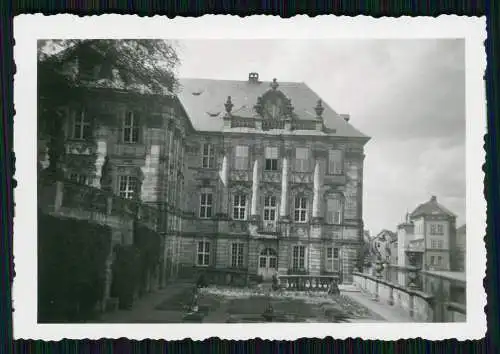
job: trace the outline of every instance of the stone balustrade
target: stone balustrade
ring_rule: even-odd
[[[278,279],[281,287],[285,290],[292,291],[322,291],[326,292],[334,281],[338,283],[339,281],[339,276],[335,275],[321,275],[317,276],[297,274],[298,275],[278,275]]]
[[[422,322],[453,322],[457,318],[452,318],[449,314],[439,315],[435,309],[437,304],[434,296],[420,291],[407,288],[365,273],[353,272],[353,284],[363,292],[370,296],[376,301],[384,302],[391,306],[393,306],[408,312],[408,313],[415,321]]]
[[[138,222],[155,231],[160,221],[160,210],[154,206],[148,205],[136,200],[126,199],[100,189],[66,180],[39,184],[38,195],[40,199],[38,203],[42,211],[49,213],[53,213],[81,219],[86,219],[103,224],[117,224],[130,221],[137,217]]]

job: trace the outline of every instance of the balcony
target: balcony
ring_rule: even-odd
[[[263,121],[262,119],[262,130],[282,129],[286,128],[285,127],[285,121],[279,120],[268,120],[264,119]]]
[[[272,236],[277,236],[281,231],[280,224],[276,221],[266,221],[264,220],[259,223],[258,233],[260,234]]]
[[[127,144],[121,143],[119,144],[112,145],[110,151],[110,155],[115,156],[134,158],[144,158],[146,154],[146,146],[143,144]]]
[[[161,214],[159,209],[135,200],[125,199],[103,190],[85,185],[72,182],[67,180],[62,181],[44,181],[39,184],[38,193],[38,204],[40,209],[44,212],[51,214],[57,214],[74,218],[91,220],[95,222],[108,225],[110,223],[118,225],[136,220],[143,225],[155,231],[159,224]]]
[[[342,185],[346,184],[346,178],[345,174],[334,175],[330,174],[325,174],[324,179],[324,184],[327,185]]]
[[[229,233],[240,234],[245,234],[249,232],[248,227],[248,221],[232,220],[230,220],[228,225],[228,229]]]

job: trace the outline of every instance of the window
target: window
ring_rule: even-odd
[[[70,176],[70,180],[80,184],[87,184],[88,180],[86,175],[82,175],[77,173],[71,173]]]
[[[200,241],[199,243],[198,241],[197,260],[197,265],[200,266],[209,266],[210,262],[210,243],[206,241]]]
[[[236,146],[235,153],[235,161],[234,166],[236,170],[247,170],[248,168],[248,146]]]
[[[276,147],[266,147],[265,150],[265,170],[268,171],[277,171],[278,169],[278,148]]]
[[[233,210],[233,219],[236,220],[245,220],[246,218],[246,196],[244,195],[235,195],[234,197]]]
[[[329,150],[328,169],[328,174],[337,175],[342,174],[343,172],[342,159],[342,152],[339,150]]]
[[[340,265],[339,248],[333,247],[328,247],[326,250],[326,263],[325,270],[331,272],[336,272],[340,270]]]
[[[92,132],[91,127],[91,123],[85,110],[81,109],[75,113],[73,124],[73,131],[72,136],[74,139],[85,140],[91,137]]]
[[[200,197],[200,218],[211,218],[212,214],[212,193],[202,193]]]
[[[243,254],[244,244],[242,243],[234,243],[232,244],[231,253],[231,266],[236,268],[240,268],[243,267]]]
[[[277,200],[276,196],[265,196],[264,201],[264,220],[267,221],[275,221],[276,219],[276,212]]]
[[[435,256],[431,256],[430,259],[430,263],[431,265],[435,265]]]
[[[430,234],[433,235],[443,235],[444,233],[444,226],[441,224],[430,224]]]
[[[214,168],[215,166],[215,162],[214,149],[212,144],[205,143],[207,144],[203,144],[202,163],[202,167],[205,168]]]
[[[292,261],[292,269],[296,270],[305,269],[305,246],[294,246],[293,248]]]
[[[123,141],[126,143],[137,143],[139,140],[139,118],[136,113],[131,111],[127,111],[125,115],[124,123],[123,128]]]
[[[437,265],[441,265],[442,263],[442,256],[438,256],[437,259]]]
[[[309,169],[310,158],[309,155],[309,149],[307,148],[296,148],[295,170],[295,171],[300,172],[307,172]]]
[[[137,191],[138,183],[137,178],[132,176],[119,176],[119,196],[128,199],[133,199]]]
[[[336,198],[331,198],[327,200],[327,212],[326,219],[328,224],[337,224],[337,225],[342,223],[342,203],[340,199]]]
[[[294,218],[295,222],[305,223],[307,220],[307,201],[305,197],[296,197],[295,200],[295,207]]]

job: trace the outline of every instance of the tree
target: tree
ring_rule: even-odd
[[[39,129],[44,130],[50,138],[49,145],[49,173],[58,176],[61,172],[61,160],[64,153],[64,133],[62,129],[62,120],[65,114],[59,109],[72,100],[85,100],[92,93],[92,89],[101,89],[111,91],[118,91],[136,94],[139,101],[141,96],[162,95],[172,95],[177,85],[177,81],[174,69],[179,63],[179,59],[172,45],[164,40],[137,39],[130,40],[42,40],[38,42],[38,63]]]

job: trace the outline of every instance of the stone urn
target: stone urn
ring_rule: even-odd
[[[380,257],[379,257],[375,265],[375,274],[377,278],[382,278],[382,272],[384,269],[384,265]]]

